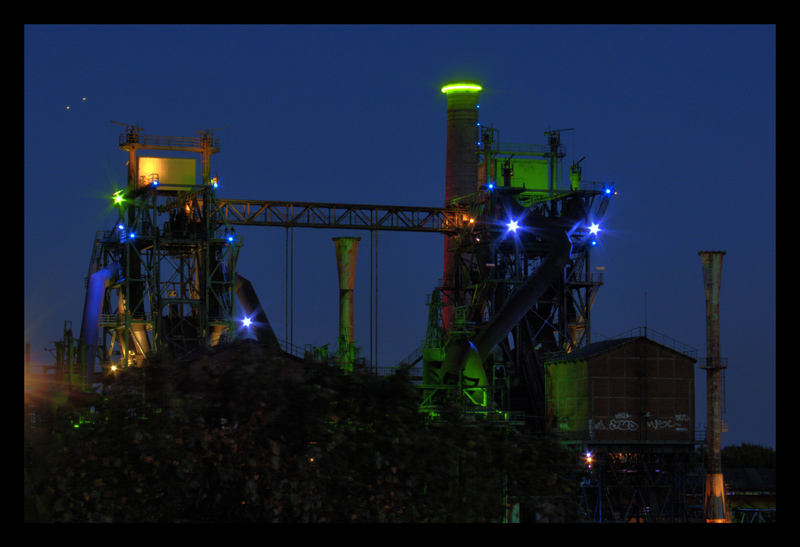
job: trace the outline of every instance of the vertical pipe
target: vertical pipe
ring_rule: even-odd
[[[471,194],[477,191],[478,179],[477,158],[478,125],[478,103],[481,86],[473,81],[460,81],[448,84],[441,89],[447,95],[447,124],[445,206],[450,205],[453,199]],[[453,241],[451,236],[445,236],[443,268],[444,287],[457,287],[457,258],[452,248]],[[443,307],[444,329],[449,330],[453,315],[452,307]],[[454,290],[445,290],[445,303],[452,304],[457,298]]]
[[[724,251],[702,251],[698,253],[701,257],[705,290],[706,310],[706,360],[705,367],[707,371],[708,469],[705,491],[705,522],[730,522],[726,504],[721,462],[721,369],[724,368],[720,354],[719,301],[721,273]]]
[[[353,371],[354,353],[353,326],[354,322],[353,315],[353,294],[355,277],[356,259],[360,237],[336,237],[331,239],[335,242],[339,288],[339,328],[338,351],[341,365],[345,372]]]

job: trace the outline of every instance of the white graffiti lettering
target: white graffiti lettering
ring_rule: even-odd
[[[609,430],[630,431],[634,431],[638,430],[638,424],[634,420],[622,419],[615,419],[609,421]]]
[[[636,431],[639,429],[639,423],[628,413],[622,412],[614,415],[615,418],[608,420],[608,426],[603,419],[597,420],[590,420],[590,429],[597,430]],[[678,432],[686,432],[688,429],[685,424],[679,423],[689,421],[689,415],[683,414],[678,414],[671,418],[652,418],[645,421],[647,427],[654,430],[665,429],[672,429]]]

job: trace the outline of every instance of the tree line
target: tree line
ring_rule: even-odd
[[[84,424],[65,408],[53,414],[45,446],[32,458],[26,432],[26,520],[61,522],[496,522],[506,519],[508,509],[518,503],[523,520],[573,520],[578,513],[577,474],[581,472],[578,458],[550,438],[520,434],[490,421],[471,418],[446,405],[436,420],[419,411],[420,392],[403,370],[383,378],[359,369],[349,375],[328,363],[305,362],[301,378],[285,378],[285,361],[278,355],[254,355],[247,344],[228,346],[229,358],[220,360],[213,351],[189,363],[156,354],[146,366],[107,373],[103,400]]]

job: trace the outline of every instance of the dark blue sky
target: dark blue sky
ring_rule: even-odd
[[[724,250],[720,311],[722,355],[728,359],[724,445],[745,442],[776,446],[776,216],[776,48],[774,26],[25,26],[25,123],[25,340],[32,343],[34,360],[51,361],[44,349],[60,338],[65,318],[79,331],[93,236],[116,220],[108,195],[124,185],[127,154],[118,149],[117,136],[124,128],[109,121],[138,124],[150,135],[193,136],[199,129],[220,128],[221,152],[212,158],[212,171],[220,176],[222,198],[440,206],[444,200],[446,101],[439,88],[450,80],[469,77],[482,83],[480,122],[499,128],[502,141],[543,145],[545,130],[565,128],[566,165],[582,157],[584,180],[615,181],[619,193],[607,212],[599,248],[592,256],[593,265],[605,267],[605,280],[593,307],[593,331],[612,336],[644,324],[646,292],[648,327],[705,352],[705,306],[699,250]],[[425,298],[442,274],[442,236],[379,232],[378,363],[391,366],[417,347],[424,336],[427,316]],[[294,344],[321,344],[336,342],[338,294],[332,236],[362,236],[356,284],[356,339],[369,351],[370,232],[296,229],[294,233]],[[285,228],[240,228],[245,243],[237,271],[251,280],[279,337],[285,338]],[[697,427],[705,427],[705,372],[697,371]]]

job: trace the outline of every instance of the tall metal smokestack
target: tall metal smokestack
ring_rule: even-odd
[[[355,346],[353,338],[354,321],[353,316],[353,295],[358,244],[360,237],[338,237],[332,238],[335,244],[339,285],[339,326],[338,353],[341,365],[345,372],[352,372],[355,355]]]
[[[478,118],[478,103],[481,87],[476,81],[459,81],[448,84],[441,89],[447,95],[447,128],[445,206],[449,205],[453,199],[471,194],[477,191],[478,180],[477,159],[477,143],[479,139]],[[457,283],[457,258],[451,250],[452,236],[445,236],[443,269],[445,304],[451,304],[454,299],[454,292],[448,289]],[[443,308],[444,328],[449,330],[453,315],[452,307]]]
[[[701,367],[707,369],[707,410],[708,432],[707,444],[708,456],[708,470],[705,489],[705,521],[711,523],[731,522],[726,502],[721,462],[721,370],[727,367],[720,355],[719,301],[721,273],[724,251],[702,251],[698,253],[701,257],[705,290],[706,308],[706,361]]]

